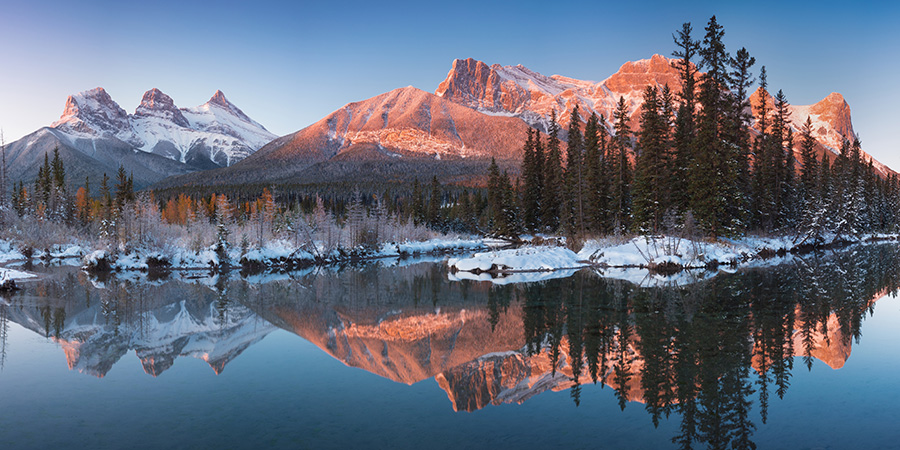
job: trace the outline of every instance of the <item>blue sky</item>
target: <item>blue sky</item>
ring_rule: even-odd
[[[522,64],[538,72],[599,81],[614,73],[624,62],[673,52],[672,33],[688,20],[693,23],[697,38],[713,13],[724,27],[729,52],[745,46],[768,71],[771,90],[783,89],[792,104],[812,104],[834,91],[842,93],[850,105],[854,124],[865,150],[895,169],[900,169],[900,153],[894,130],[900,122],[900,26],[900,7],[892,2],[850,8],[847,2],[622,2],[484,2],[308,2],[236,1],[214,2],[35,1],[13,0],[0,9],[0,123],[8,143],[58,119],[67,95],[102,85],[125,110],[132,113],[144,91],[157,86],[183,107],[201,105],[219,88],[241,109],[279,136],[299,130],[349,102],[365,99],[408,84],[432,92],[446,75],[454,58],[474,57],[490,64]]]

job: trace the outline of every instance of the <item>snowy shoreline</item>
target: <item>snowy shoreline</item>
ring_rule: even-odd
[[[196,251],[178,247],[165,249],[142,249],[123,252],[87,249],[76,243],[35,251],[26,256],[7,241],[0,241],[0,278],[16,281],[36,279],[38,275],[7,266],[34,259],[50,263],[77,265],[90,272],[212,271],[244,270],[253,273],[297,270],[312,267],[386,259],[425,256],[449,256],[472,252],[470,256],[458,256],[447,259],[451,280],[474,280],[505,284],[566,277],[584,268],[592,268],[602,276],[630,280],[637,284],[710,278],[721,270],[731,271],[739,267],[774,265],[795,254],[865,242],[898,241],[898,234],[874,234],[819,247],[794,244],[790,237],[771,238],[751,237],[735,240],[703,241],[664,236],[588,240],[577,253],[560,245],[525,245],[510,249],[490,250],[506,242],[487,238],[469,239],[436,239],[398,243],[385,243],[373,248],[334,249],[328,252],[299,248],[283,240],[273,240],[254,250],[230,248],[225,252],[218,252],[212,247]]]
[[[272,270],[295,270],[310,267],[392,258],[408,258],[429,255],[448,255],[486,249],[490,243],[482,239],[432,239],[424,241],[415,241],[396,243],[384,243],[376,248],[339,248],[326,252],[314,248],[312,252],[293,245],[283,240],[270,241],[260,248],[251,250],[233,248],[218,252],[212,247],[196,251],[183,248],[155,249],[140,249],[127,252],[115,252],[104,249],[90,250],[75,243],[32,252],[29,256],[16,249],[8,242],[0,240],[0,276],[21,281],[36,277],[35,274],[3,267],[7,265],[36,259],[42,261],[78,265],[88,272],[207,271],[246,270],[252,272]]]
[[[512,282],[538,281],[565,275],[584,268],[593,268],[603,276],[626,279],[641,285],[650,282],[681,281],[712,276],[722,268],[730,271],[741,267],[773,265],[783,262],[785,257],[862,243],[898,241],[898,234],[873,234],[850,240],[834,241],[828,245],[813,246],[795,243],[791,237],[770,238],[750,237],[737,240],[724,239],[712,242],[665,236],[641,236],[616,241],[609,239],[587,241],[578,253],[561,246],[538,245],[476,253],[469,257],[451,258],[448,262],[453,280],[470,279],[505,284]],[[698,273],[686,276],[687,271]]]

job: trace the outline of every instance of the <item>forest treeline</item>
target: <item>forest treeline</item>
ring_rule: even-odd
[[[638,124],[630,124],[627,101],[621,96],[611,119],[593,114],[584,122],[577,105],[572,109],[565,152],[561,151],[560,128],[553,113],[545,140],[537,130],[529,130],[525,138],[521,177],[516,186],[494,163],[489,172],[489,226],[496,234],[514,236],[523,232],[561,232],[573,237],[619,233],[673,233],[686,224],[695,224],[705,235],[734,237],[746,234],[797,234],[805,242],[820,243],[829,235],[837,238],[871,232],[897,231],[900,216],[900,182],[894,173],[880,175],[862,152],[859,138],[847,135],[837,156],[826,150],[819,157],[810,117],[804,123],[792,125],[788,100],[782,90],[770,97],[765,67],[760,68],[758,93],[750,94],[750,88],[756,82],[751,70],[756,61],[744,47],[732,55],[725,51],[724,30],[714,16],[708,22],[702,40],[694,40],[690,22],[674,34],[676,63],[681,83],[681,92],[673,92],[668,85],[644,89]],[[758,97],[752,109],[750,95]]]

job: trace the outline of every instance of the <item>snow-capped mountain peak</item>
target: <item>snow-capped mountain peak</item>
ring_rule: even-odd
[[[116,103],[101,86],[93,89],[69,96],[66,101],[65,108],[60,118],[50,126],[77,135],[86,135],[109,136],[130,128],[128,113]]]
[[[130,115],[115,102],[103,88],[94,88],[68,97],[63,115],[50,126],[65,134],[76,148],[81,148],[87,141],[88,152],[95,151],[97,139],[113,138],[137,150],[161,155],[180,162],[191,162],[200,167],[228,166],[251,154],[277,137],[226,99],[223,93],[218,90],[208,102],[195,108],[178,108],[172,98],[156,88],[146,91],[134,113]]]
[[[179,126],[189,128],[190,124],[177,107],[176,107],[172,98],[162,92],[158,88],[154,88],[144,93],[140,105],[135,109],[134,117],[156,117],[173,123]]]

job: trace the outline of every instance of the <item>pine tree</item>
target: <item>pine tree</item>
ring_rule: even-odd
[[[666,133],[667,125],[658,92],[655,86],[648,86],[644,93],[644,102],[641,108],[641,123],[635,167],[633,197],[633,206],[635,227],[640,231],[656,233],[660,230],[663,214],[668,204],[667,195],[670,190],[668,183],[670,180],[667,171],[669,160],[667,153]]]
[[[700,43],[692,38],[692,27],[689,22],[682,25],[682,29],[672,36],[677,48],[672,55],[679,59],[672,64],[679,70],[679,76],[682,88],[679,94],[680,102],[675,119],[675,132],[673,137],[674,155],[671,173],[671,184],[674,188],[672,192],[671,200],[673,209],[684,212],[688,208],[690,198],[688,188],[689,173],[692,165],[696,135],[695,113],[696,107],[696,80],[698,72],[693,60],[697,55],[700,48]]]
[[[440,229],[441,225],[441,216],[440,214],[442,202],[442,196],[440,183],[438,181],[436,176],[433,177],[431,184],[431,192],[426,217],[426,223],[433,229]]]
[[[821,173],[817,158],[815,154],[815,139],[812,134],[812,120],[808,117],[803,127],[801,137],[801,162],[800,177],[798,185],[798,199],[800,210],[800,230],[804,242],[811,238],[817,242],[823,227],[819,210],[823,207],[820,196],[821,190],[819,185]]]
[[[529,232],[538,232],[541,228],[541,204],[543,177],[541,159],[543,158],[542,151],[539,155],[540,143],[540,134],[530,127],[527,131],[522,169],[523,179],[524,179],[523,206],[522,210],[524,226]]]
[[[695,152],[689,175],[690,207],[702,228],[713,236],[734,234],[736,230],[727,214],[728,210],[729,193],[734,182],[729,165],[730,152],[723,146],[721,125],[727,108],[726,90],[730,83],[730,76],[726,67],[730,59],[725,51],[723,40],[724,32],[714,16],[708,22],[705,36],[699,51],[706,72],[703,76],[699,100],[701,107],[698,123]]]
[[[599,233],[605,231],[605,216],[607,208],[605,187],[607,181],[604,169],[605,158],[603,153],[605,149],[601,147],[601,137],[603,141],[603,147],[605,147],[605,137],[601,136],[601,119],[593,112],[586,124],[584,136],[585,154],[584,168],[585,180],[585,199],[584,203],[585,225],[588,230]],[[602,132],[605,134],[605,127]]]
[[[727,214],[731,220],[730,228],[736,231],[742,231],[749,225],[751,213],[750,194],[751,185],[750,164],[750,141],[749,124],[753,115],[746,113],[750,106],[749,89],[754,82],[751,70],[756,61],[745,48],[741,48],[729,62],[731,69],[730,103],[727,107],[726,120],[725,140],[729,145],[725,145],[728,161],[725,184],[728,189],[725,193]]]
[[[620,97],[614,115],[616,136],[610,144],[608,154],[611,180],[610,193],[610,200],[611,222],[615,233],[622,233],[630,227],[631,211],[631,190],[632,176],[628,153],[631,147],[631,130],[628,124],[629,120],[627,106],[624,101],[624,97]]]
[[[547,144],[547,154],[544,166],[544,179],[542,209],[543,218],[542,223],[546,230],[553,233],[560,227],[560,205],[564,190],[564,177],[561,158],[559,136],[559,127],[554,110],[551,114],[551,122],[548,130],[549,138]]]
[[[6,147],[2,129],[0,129],[0,211],[7,206],[8,191],[9,187],[7,162],[6,153]],[[2,219],[1,215],[0,219]]]
[[[576,104],[571,113],[568,133],[567,160],[565,174],[565,186],[563,220],[565,230],[568,235],[584,234],[584,190],[583,186],[584,180],[584,145],[580,122],[579,108]]]
[[[817,191],[816,187],[819,170],[817,158],[815,154],[815,146],[816,142],[812,132],[812,123],[809,115],[803,126],[801,133],[801,167],[799,187],[799,197],[802,207],[804,216],[808,215],[812,210],[817,202]]]
[[[494,158],[492,159],[488,175],[488,192],[489,226],[495,235],[503,237],[516,238],[519,232],[518,216],[515,195],[508,175],[505,171],[501,174]]]
[[[788,143],[792,146],[790,123],[790,114],[789,105],[783,91],[779,90],[775,97],[769,153],[771,166],[775,173],[775,182],[772,188],[774,192],[774,209],[771,214],[775,217],[775,224],[777,228],[786,229],[793,226],[792,212],[793,208],[793,182],[794,166],[793,149],[787,147]],[[787,159],[790,153],[790,161]]]
[[[415,224],[419,225],[426,222],[425,201],[424,194],[417,178],[413,182],[412,201],[410,214]]]

